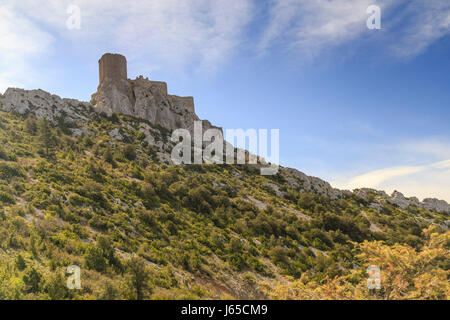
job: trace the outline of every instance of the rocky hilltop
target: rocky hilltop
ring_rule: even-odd
[[[366,200],[372,200],[369,206],[374,209],[378,210],[382,209],[384,204],[388,203],[398,207],[402,209],[406,209],[410,207],[416,207],[443,213],[450,213],[450,205],[446,201],[433,198],[425,198],[422,202],[416,197],[405,197],[401,192],[395,191],[390,195],[383,191],[367,188],[354,190],[354,194]]]
[[[23,115],[34,114],[37,119],[47,118],[54,126],[62,122],[70,126],[73,136],[88,135],[93,134],[87,128],[88,121],[102,113],[109,116],[115,113],[130,116],[147,121],[154,125],[160,126],[170,131],[179,128],[185,128],[192,132],[194,123],[200,119],[195,112],[194,99],[190,97],[181,97],[168,94],[167,83],[150,80],[141,76],[133,80],[127,79],[127,63],[125,57],[115,54],[105,54],[99,61],[100,81],[97,92],[93,94],[90,102],[83,102],[72,99],[63,99],[42,90],[26,90],[15,88],[8,88],[2,97],[0,94],[0,106],[5,111]],[[371,200],[370,207],[380,211],[386,202],[404,209],[413,206],[442,213],[450,213],[450,206],[446,201],[428,198],[421,202],[416,197],[408,198],[396,190],[391,196],[382,191],[370,189],[359,189],[352,192],[335,189],[327,182],[318,178],[309,176],[295,169],[289,168],[280,168],[280,174],[284,179],[288,187],[304,192],[312,192],[325,195],[333,199],[339,199],[353,194],[366,200]],[[145,140],[148,144],[157,148],[158,160],[171,164],[170,153],[173,143],[169,141],[157,141],[160,132],[146,124],[142,123],[139,130],[145,135]],[[117,128],[108,133],[111,138],[122,141],[126,135],[121,128]],[[282,197],[286,194],[279,190],[277,186],[266,186],[272,188],[278,197]],[[202,120],[204,130],[214,127],[208,120]]]
[[[56,95],[53,95],[40,89],[36,90],[27,90],[16,88],[8,88],[4,94],[2,101],[2,110],[9,112],[14,112],[22,115],[33,114],[39,119],[45,118],[55,125],[60,121],[64,120],[67,124],[74,124],[80,120],[87,122],[92,114],[92,109],[90,103],[71,99],[63,99]]]
[[[168,94],[167,84],[165,82],[151,81],[147,78],[141,76],[133,80],[128,79],[127,74],[127,62],[124,56],[116,54],[106,54],[99,60],[99,69],[100,83],[97,92],[92,95],[91,104],[97,112],[103,112],[110,116],[113,113],[128,115],[144,119],[172,130],[180,128],[185,128],[192,131],[194,122],[200,120],[195,112],[194,101],[193,97],[182,97]],[[205,129],[210,128],[211,124],[207,121],[203,121]]]

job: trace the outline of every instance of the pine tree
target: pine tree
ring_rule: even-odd
[[[134,256],[128,261],[127,266],[129,277],[129,285],[131,289],[135,292],[135,300],[143,300],[146,292],[150,289],[148,283],[149,277],[149,273],[146,267],[145,263],[143,259],[136,256]]]
[[[35,115],[30,115],[25,121],[25,129],[29,134],[34,135],[36,134],[38,128],[37,125],[36,118],[33,116]]]
[[[16,268],[21,271],[25,269],[26,267],[26,263],[24,259],[20,253],[16,258],[15,263]]]
[[[114,164],[114,159],[113,154],[110,147],[108,146],[105,151],[103,156],[105,161],[112,164],[113,166]]]
[[[45,118],[43,118],[43,119],[39,121],[38,130],[40,143],[45,150],[45,154],[48,159],[51,148],[55,146],[55,137],[52,130],[50,122]]]

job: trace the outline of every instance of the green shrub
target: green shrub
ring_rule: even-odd
[[[86,254],[85,255],[85,260],[86,266],[88,269],[92,269],[97,271],[99,272],[103,272],[106,270],[107,264],[106,258],[104,257],[102,249],[96,246],[92,246],[94,247],[89,247]]]
[[[4,149],[0,146],[0,160],[3,160],[8,161],[10,159],[8,155]]]
[[[0,202],[4,203],[5,204],[15,204],[15,201],[14,196],[8,193],[1,191],[0,192]]]
[[[0,162],[0,179],[9,180],[15,177],[25,177],[25,174],[23,169],[19,166],[15,164],[11,164],[3,162]]]
[[[136,150],[135,146],[129,144],[125,146],[123,150],[123,154],[125,158],[131,161],[135,160],[137,156],[136,151]]]
[[[71,205],[76,206],[83,206],[89,203],[88,199],[85,198],[77,194],[71,194],[68,200]]]
[[[34,267],[30,267],[26,272],[23,277],[23,280],[25,284],[29,287],[29,291],[32,292],[38,292],[42,278],[41,272],[37,271]]]

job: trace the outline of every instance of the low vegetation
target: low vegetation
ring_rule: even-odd
[[[448,216],[416,207],[404,210],[385,203],[381,212],[369,207],[369,202],[353,194],[337,199],[289,187],[283,174],[265,178],[250,166],[213,165],[171,166],[160,163],[157,156],[158,147],[147,144],[138,130],[140,120],[119,115],[111,119],[101,116],[91,121],[87,128],[91,135],[74,137],[64,122],[55,127],[47,121],[0,111],[0,299],[207,299],[211,298],[338,299],[421,299],[445,299],[449,297],[449,233],[444,223]],[[370,265],[378,265],[382,272],[382,290],[369,290],[366,285],[367,277],[366,268]],[[81,290],[68,290],[66,270],[71,264],[81,267]],[[125,137],[121,142],[113,139],[107,134],[118,127]],[[284,196],[280,198],[268,185],[277,185]],[[168,135],[160,128],[154,128],[163,136]]]

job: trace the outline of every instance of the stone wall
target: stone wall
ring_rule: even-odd
[[[173,104],[179,107],[181,112],[183,112],[185,110],[188,112],[195,113],[194,100],[194,98],[192,97],[181,97],[174,95],[169,95],[169,99],[171,100]]]

